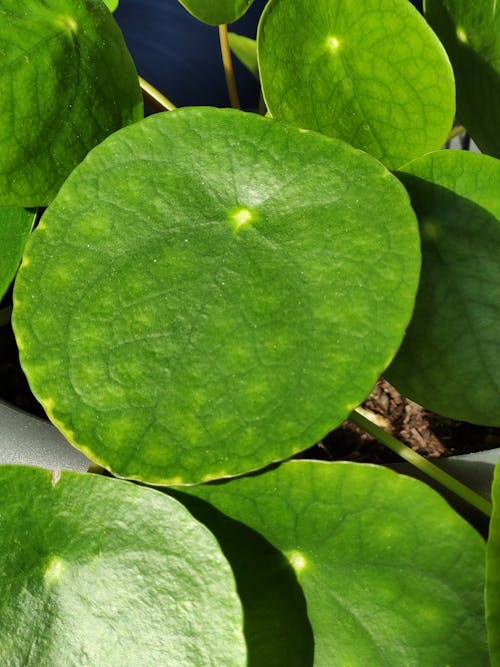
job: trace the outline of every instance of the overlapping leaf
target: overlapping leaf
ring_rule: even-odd
[[[258,79],[259,77],[257,54],[257,48],[256,41],[245,36],[234,33],[229,33],[229,43],[232,51],[251,73]]]
[[[142,102],[136,71],[118,27],[101,0],[55,0],[50,3],[42,3],[35,0],[4,0],[0,7],[0,51],[2,64],[0,78],[0,203],[6,205],[39,206],[48,204],[68,175],[90,149],[115,130],[142,117]]]
[[[409,192],[420,222],[423,256],[422,275],[414,315],[403,344],[387,375],[400,391],[425,407],[452,418],[481,424],[500,425],[500,264],[500,161],[488,156],[461,151],[439,151],[409,163],[399,175]]]
[[[209,528],[216,537],[233,570],[244,613],[244,631],[248,649],[248,667],[309,667],[313,664],[314,642],[303,591],[288,559],[259,533],[218,510],[212,505],[194,496],[169,490],[169,494],[181,501],[198,520]]]
[[[381,468],[360,464],[295,461],[263,474],[240,478],[221,484],[190,487],[187,492],[210,503],[219,511],[261,533],[269,542],[286,555],[303,587],[314,636],[314,664],[323,667],[334,665],[380,666],[469,665],[488,667],[483,597],[484,579],[484,542],[472,527],[457,515],[441,497],[422,483]],[[216,533],[221,541],[227,539],[228,526]],[[238,563],[231,561],[237,575]]]
[[[35,212],[16,207],[0,207],[0,299],[2,298],[14,277],[20,262],[24,248],[33,224],[35,216]]]
[[[404,188],[382,165],[367,155],[333,139],[250,114],[230,110],[186,109],[153,117],[116,133],[93,151],[67,181],[32,238],[16,283],[14,322],[23,365],[33,390],[50,416],[75,446],[119,475],[160,483],[191,483],[253,470],[306,448],[346,418],[350,411],[367,395],[399,345],[412,312],[420,261],[416,220]]]
[[[211,25],[215,25],[234,22],[246,12],[253,2],[252,0],[179,0],[182,5],[192,14],[201,21]]]
[[[500,5],[497,10],[497,0],[425,0],[425,15],[445,46],[454,67],[457,89],[457,114],[482,151],[500,158],[500,136],[498,130],[498,119],[500,111]]]
[[[153,490],[94,475],[64,472],[58,473],[22,466],[1,466],[0,471],[0,663],[4,665],[169,665],[181,667],[188,665],[246,665],[241,606],[237,595],[231,570],[212,534],[191,516],[180,503]]]
[[[418,156],[442,146],[452,125],[454,115],[455,93],[452,69],[444,49],[423,18],[407,0],[359,0],[347,3],[340,0],[316,0],[313,4],[308,0],[271,0],[262,15],[258,35],[258,56],[264,98],[272,115],[298,125],[340,138],[374,155],[390,168],[395,168]]]
[[[497,463],[492,489],[492,495],[493,511],[490,524],[486,558],[486,618],[491,665],[495,667],[500,666],[500,465]]]

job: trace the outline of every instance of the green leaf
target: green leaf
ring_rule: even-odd
[[[482,151],[500,158],[500,135],[498,129],[498,115],[500,107],[500,6],[497,12],[497,0],[425,0],[425,15],[446,48],[454,68],[457,88],[457,112],[460,119]]]
[[[105,3],[108,8],[111,12],[113,12],[117,9],[119,2],[119,0],[104,0]]]
[[[241,606],[235,590],[233,575],[212,534],[200,524],[175,500],[153,490],[95,475],[65,472],[57,473],[24,466],[1,466],[0,471],[0,626],[2,630],[0,661],[3,665],[188,665],[246,665]]]
[[[500,464],[496,465],[492,489],[492,496],[493,510],[490,523],[486,555],[486,586],[485,590],[486,612],[486,619],[490,657],[492,667],[498,667],[500,663]]]
[[[248,70],[259,80],[259,74],[257,56],[257,41],[245,36],[230,32],[228,35],[230,47],[232,51]]]
[[[195,518],[209,528],[216,537],[233,570],[244,613],[244,629],[248,652],[247,667],[308,667],[313,664],[314,644],[303,591],[298,581],[294,570],[285,556],[254,530],[220,512],[207,502],[180,492],[169,490],[169,494],[181,501]]]
[[[452,418],[482,424],[500,426],[500,350],[498,338],[500,327],[500,267],[498,262],[500,247],[500,162],[488,156],[461,151],[440,151],[411,162],[398,175],[409,191],[420,222],[423,258],[422,275],[414,315],[402,347],[387,374],[388,379],[403,393],[427,408]]]
[[[190,487],[187,492],[207,501],[223,513],[259,532],[289,559],[304,590],[315,641],[314,662],[320,667],[333,665],[380,666],[488,665],[483,599],[485,550],[483,540],[439,495],[424,484],[382,468],[364,464],[294,461],[256,476],[239,478],[223,484]]]
[[[0,9],[0,51],[2,58],[0,80],[0,204],[30,207],[45,205],[52,199],[67,176],[91,148],[117,129],[142,117],[142,101],[136,71],[118,26],[101,0],[54,0],[48,4],[34,0],[3,0]]]
[[[254,0],[178,0],[193,16],[207,24],[214,25],[229,23],[233,22],[240,18],[249,8],[252,4]]]
[[[271,0],[262,14],[258,34],[258,57],[264,97],[269,110],[274,117],[342,139],[374,155],[390,168],[395,168],[418,156],[442,146],[453,123],[455,94],[452,68],[442,46],[425,21],[410,3],[405,0],[360,0],[347,3],[340,0],[316,0],[312,6],[310,0]]]
[[[0,300],[4,296],[17,271],[24,249],[27,240],[33,225],[37,213],[17,207],[0,207]]]
[[[418,229],[405,189],[379,162],[341,142],[248,113],[200,107],[161,114],[118,132],[96,148],[70,177],[32,237],[15,289],[14,322],[24,368],[34,391],[52,419],[75,446],[119,475],[161,484],[192,483],[256,469],[307,448],[340,423],[364,399],[398,347],[411,316],[420,263]]]

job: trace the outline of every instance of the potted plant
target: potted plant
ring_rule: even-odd
[[[142,79],[143,91],[169,110],[144,119],[138,76],[118,27],[103,0],[58,0],[48,3],[3,1],[0,37],[3,53],[0,176],[3,292],[15,275],[12,320],[21,362],[35,396],[66,439],[93,463],[96,475],[7,464],[0,467],[0,516],[2,591],[0,656],[5,664],[368,665],[499,664],[499,482],[493,483],[492,504],[414,455],[357,409],[382,372],[405,394],[446,416],[498,427],[498,344],[499,148],[492,105],[482,104],[478,91],[498,99],[499,18],[489,1],[470,7],[456,0],[428,0],[425,19],[405,0],[356,4],[332,0],[270,0],[260,17],[257,43],[233,37],[233,48],[254,68],[256,53],[266,115],[209,107],[175,108],[171,101]],[[311,446],[348,416],[491,518],[488,543],[427,485],[375,465],[289,459]],[[249,8],[251,0],[182,0],[182,5],[201,21],[218,26],[232,103],[236,98],[226,27]],[[440,150],[453,128],[456,91],[458,116],[484,154]]]

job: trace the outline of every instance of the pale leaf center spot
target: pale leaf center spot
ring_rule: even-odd
[[[48,583],[55,583],[61,578],[64,568],[64,561],[60,557],[56,556],[52,556],[49,560],[46,566],[44,575],[45,579]]]
[[[341,39],[340,41],[338,37],[331,35],[329,35],[326,42],[328,48],[332,53],[336,53],[338,50],[341,44]]]
[[[459,26],[456,30],[457,39],[462,43],[464,44],[468,44],[468,37],[466,32],[463,28]]]
[[[238,231],[244,227],[248,226],[255,222],[257,217],[256,213],[250,209],[246,207],[239,207],[229,212],[229,218],[235,230]]]
[[[435,222],[427,220],[422,224],[421,231],[422,237],[427,240],[436,241],[440,238],[441,234],[439,226]]]
[[[63,15],[65,16],[60,16],[55,19],[56,25],[61,28],[68,32],[72,33],[76,33],[78,29],[78,25],[76,21],[71,16]]]
[[[294,551],[288,554],[288,559],[292,567],[297,574],[301,574],[306,568],[308,564],[306,557],[299,551]]]

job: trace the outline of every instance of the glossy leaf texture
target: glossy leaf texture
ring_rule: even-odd
[[[219,511],[259,532],[288,558],[304,591],[309,617],[314,635],[314,664],[320,667],[335,665],[381,666],[468,665],[488,667],[483,597],[485,549],[483,539],[438,494],[422,483],[382,468],[364,464],[294,461],[262,474],[234,479],[226,483],[190,487],[187,492],[210,503]]]
[[[31,0],[20,3],[15,0],[5,0],[0,6],[0,51],[2,62],[0,80],[0,204],[30,207],[47,205],[55,195],[64,180],[90,149],[116,130],[142,117],[142,101],[136,71],[119,29],[102,0],[54,0],[49,4]]]
[[[181,110],[157,115],[116,133],[92,152],[67,181],[34,234],[16,281],[14,322],[23,365],[32,388],[53,421],[76,447],[120,476],[161,484],[192,483],[251,471],[307,448],[344,420],[366,396],[400,344],[413,309],[420,265],[418,229],[406,190],[379,162],[339,141],[244,112],[206,108]]]
[[[492,486],[492,496],[493,510],[490,523],[486,555],[486,586],[485,590],[486,610],[486,619],[491,666],[496,667],[500,666],[500,465],[497,463]]]
[[[19,265],[24,249],[35,219],[36,212],[17,207],[9,207],[5,206],[0,208],[0,300],[4,296],[15,275]]]
[[[455,107],[455,93],[452,69],[444,49],[423,18],[407,0],[361,0],[354,2],[339,0],[318,0],[312,4],[307,0],[271,0],[262,15],[258,33],[258,55],[263,94],[269,110],[274,117],[339,138],[375,156],[391,169],[443,145],[453,122]]]
[[[95,475],[65,472],[59,473],[23,466],[1,466],[0,471],[0,590],[0,625],[1,629],[0,662],[5,665],[139,665],[206,666],[218,664],[246,665],[246,651],[242,629],[242,613],[231,570],[212,534],[192,517],[179,502],[153,490]]]
[[[105,3],[108,8],[111,12],[113,12],[117,9],[119,2],[119,0],[104,0]]]
[[[193,16],[207,24],[212,25],[231,23],[237,20],[246,12],[253,2],[252,0],[178,0]]]
[[[485,152],[500,158],[500,138],[498,130],[498,118],[500,114],[500,5],[497,10],[497,0],[425,0],[425,16],[436,32],[446,48],[454,67],[457,90],[457,114],[480,149]]]
[[[422,275],[413,318],[400,351],[386,375],[401,392],[427,408],[454,419],[489,425],[500,426],[500,268],[498,260],[500,253],[500,161],[488,156],[461,151],[438,151],[408,164],[398,175],[409,191],[420,222],[423,258]]]
[[[256,40],[234,33],[229,33],[229,43],[232,51],[236,56],[255,77],[259,80],[259,75],[257,55],[257,47]]]

